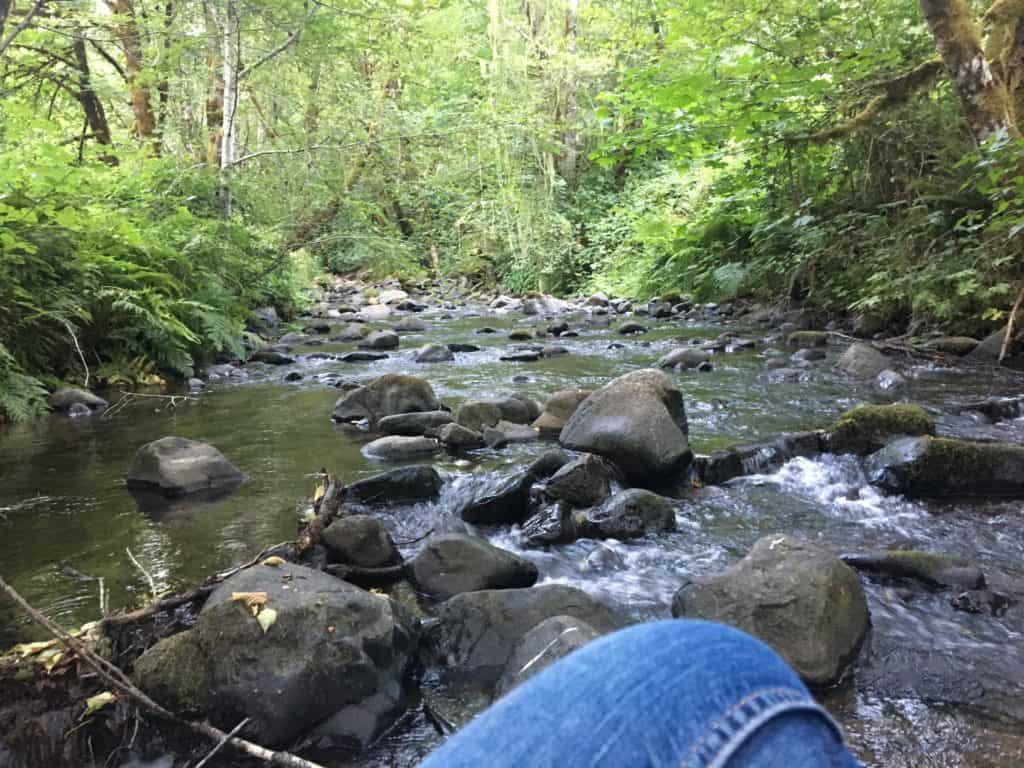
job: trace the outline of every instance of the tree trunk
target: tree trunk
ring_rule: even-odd
[[[238,39],[239,31],[237,13],[233,0],[227,0],[225,19],[222,35],[222,67],[223,101],[221,137],[220,166],[223,169],[229,168],[234,162],[236,123],[236,116],[239,96],[238,87],[239,54]]]
[[[125,54],[125,72],[130,90],[132,108],[135,120],[133,130],[136,136],[145,141],[152,140],[156,132],[156,118],[151,106],[150,89],[139,81],[143,65],[142,41],[134,9],[133,0],[106,0],[106,4],[110,11],[120,17],[114,31]],[[159,141],[154,141],[154,149],[159,151]]]
[[[210,0],[204,6],[206,17],[207,51],[207,95],[205,111],[206,115],[207,139],[206,161],[208,166],[220,168],[221,163],[222,130],[224,107],[224,84],[222,76],[223,67],[221,59],[221,37],[215,11],[210,5],[216,0]]]
[[[103,105],[92,86],[91,75],[84,38],[80,30],[76,29],[73,44],[73,50],[78,70],[78,89],[77,98],[82,107],[89,125],[90,130],[97,143],[108,146],[112,144],[111,133]]]
[[[578,0],[566,0],[565,25],[565,43],[567,62],[565,70],[563,128],[562,143],[563,149],[558,161],[559,173],[570,187],[574,186],[577,178],[580,150],[580,136],[578,128],[579,113],[577,97],[578,85],[577,41],[578,33]]]
[[[994,70],[982,47],[980,26],[974,18],[968,0],[920,0],[922,12],[934,38],[937,49],[956,87],[970,130],[979,143],[1001,134],[1016,138],[1020,136],[1012,98],[1004,78],[998,70]]]

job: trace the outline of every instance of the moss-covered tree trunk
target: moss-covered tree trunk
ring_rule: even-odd
[[[143,53],[142,40],[132,0],[106,0],[107,7],[119,17],[115,32],[125,56],[125,72],[129,86],[134,120],[133,130],[136,136],[145,141],[151,141],[156,135],[156,118],[151,102],[150,88],[145,84],[142,76],[143,64]],[[154,149],[159,150],[159,142],[153,142]]]

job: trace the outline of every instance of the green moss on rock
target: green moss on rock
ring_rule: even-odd
[[[905,404],[886,405],[864,405],[856,407],[843,415],[829,432],[826,439],[830,451],[839,454],[849,453],[866,454],[879,450],[894,436],[935,435],[935,421],[921,406]]]
[[[996,443],[983,443],[945,438],[918,437],[896,440],[869,457],[867,465],[869,481],[891,491],[917,497],[933,497],[967,495],[1023,497],[1024,493],[1024,446]]]
[[[824,331],[795,331],[788,336],[787,340],[787,344],[792,347],[806,348],[817,347],[825,347],[828,343],[829,333]]]
[[[209,685],[206,658],[198,644],[194,642],[192,629],[164,638],[136,660],[133,678],[140,688],[156,700],[178,713],[192,713],[203,712],[207,709]]]

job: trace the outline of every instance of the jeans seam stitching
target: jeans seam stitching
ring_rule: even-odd
[[[748,695],[736,703],[725,712],[706,729],[704,734],[699,741],[694,744],[684,761],[680,764],[680,768],[684,768],[688,765],[692,765],[694,759],[700,752],[708,738],[735,712],[755,700],[773,695],[782,694],[791,702],[801,701],[807,697],[799,691],[791,687],[779,686],[756,691]]]

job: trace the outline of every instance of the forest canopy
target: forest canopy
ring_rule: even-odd
[[[889,323],[983,332],[1003,325],[1021,285],[1020,234],[1024,227],[1019,121],[1024,90],[1024,4],[1011,0],[982,4],[961,0],[826,0],[818,3],[673,0],[0,0],[0,418],[24,418],[41,409],[45,390],[63,381],[138,384],[192,375],[197,365],[221,355],[244,359],[256,341],[245,332],[256,307],[273,306],[286,319],[301,307],[303,288],[322,270],[417,279],[440,277],[507,291],[566,294],[599,289],[639,298],[676,291],[716,301],[742,296],[800,301],[832,312],[871,315]]]

